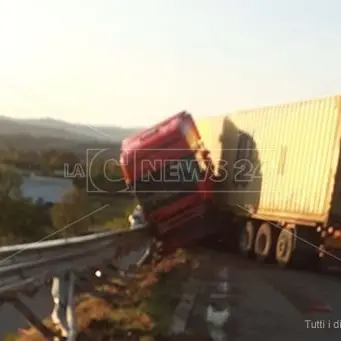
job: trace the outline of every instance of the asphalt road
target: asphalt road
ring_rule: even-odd
[[[235,284],[240,291],[239,305],[235,310],[236,319],[240,326],[239,331],[243,340],[271,340],[275,341],[286,340],[297,341],[305,339],[313,340],[339,340],[341,329],[341,296],[340,291],[341,283],[340,279],[325,275],[299,271],[283,271],[275,269],[251,267],[247,270],[240,271],[237,267],[230,272],[234,278]]]
[[[207,332],[208,326],[207,319],[210,314],[218,319],[228,312],[227,324],[223,327],[226,338],[220,340],[239,341],[261,341],[265,340],[280,341],[300,341],[306,339],[311,341],[320,340],[336,341],[340,339],[341,331],[341,281],[340,277],[311,272],[282,270],[272,266],[266,266],[247,260],[241,260],[230,255],[212,252],[206,254],[206,259],[202,257],[197,276],[204,282],[203,289],[197,298],[188,320],[187,330],[194,330],[198,333],[198,327],[203,328],[199,334],[202,335]],[[225,269],[228,273],[228,287],[226,297],[216,299],[211,295],[217,293],[218,273]],[[212,305],[218,307],[216,313],[211,311],[217,308],[207,308]]]

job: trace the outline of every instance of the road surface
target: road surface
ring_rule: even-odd
[[[198,336],[210,334],[212,340],[260,341],[264,340],[279,341],[300,341],[306,339],[312,341],[326,340],[330,341],[339,340],[341,335],[341,280],[337,277],[310,272],[281,270],[271,266],[263,266],[254,262],[239,259],[233,256],[214,252],[206,252],[201,257],[200,266],[192,276],[203,282],[194,304],[188,316],[186,327],[188,333],[194,333]],[[226,322],[220,331],[212,330],[212,319],[223,319],[226,318]],[[222,280],[220,273],[227,273],[227,280]],[[222,294],[225,282],[226,293]],[[221,331],[225,333],[222,338]]]

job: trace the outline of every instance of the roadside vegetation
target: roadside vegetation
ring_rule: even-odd
[[[12,244],[33,242],[52,234],[52,238],[58,238],[82,235],[96,231],[129,227],[127,218],[136,203],[130,194],[117,195],[117,191],[125,187],[120,169],[116,162],[106,163],[109,158],[117,159],[117,151],[114,147],[115,154],[101,155],[91,165],[91,172],[86,172],[86,153],[76,153],[66,150],[48,149],[39,151],[26,151],[10,147],[0,150],[0,208],[2,213],[0,219],[0,246]],[[80,169],[84,171],[80,173],[73,179],[73,188],[65,194],[62,200],[54,205],[35,202],[24,197],[21,190],[25,172],[32,172],[36,175],[62,176],[65,164],[68,165],[68,170]],[[90,173],[93,184],[103,191],[100,193],[89,193],[86,187],[87,177]],[[53,172],[59,171],[58,175]]]

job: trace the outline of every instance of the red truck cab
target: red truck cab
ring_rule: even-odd
[[[136,135],[123,140],[121,148],[121,166],[125,179],[126,184],[130,187],[143,208],[145,218],[151,227],[154,234],[158,239],[162,240],[165,248],[171,250],[184,246],[207,235],[208,226],[207,221],[212,204],[213,188],[211,165],[208,151],[202,145],[199,132],[191,115],[183,111]]]

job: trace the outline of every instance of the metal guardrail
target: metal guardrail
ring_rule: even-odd
[[[71,274],[76,277],[85,273],[91,269],[105,265],[127,268],[131,265],[138,265],[149,253],[151,242],[146,225],[133,230],[123,230],[112,232],[98,233],[86,236],[27,244],[0,247],[0,301],[12,301],[15,307],[43,334],[46,339],[52,339],[55,335],[43,325],[27,307],[22,307],[23,303],[20,299],[20,295],[32,292],[52,279],[61,278],[66,274]],[[75,340],[75,331],[73,330],[70,337],[64,339]],[[69,284],[68,292],[73,291],[73,284]],[[59,294],[65,295],[65,292]]]

